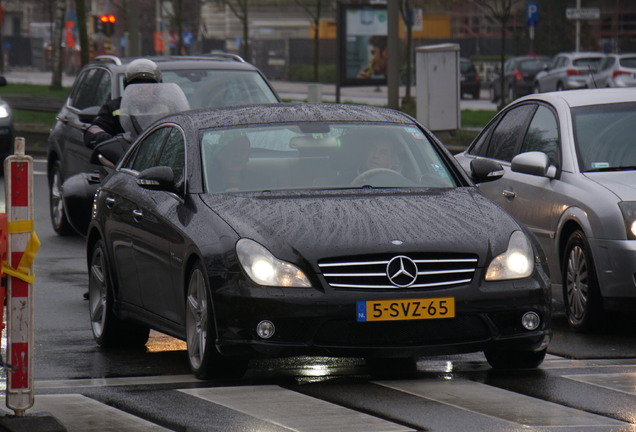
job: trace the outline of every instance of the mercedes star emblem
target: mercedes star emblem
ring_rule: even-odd
[[[417,266],[413,260],[406,256],[400,255],[401,256],[396,256],[389,261],[386,272],[389,279],[392,284],[398,287],[407,287],[413,284],[417,278]]]

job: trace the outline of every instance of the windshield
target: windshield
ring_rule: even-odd
[[[360,187],[452,187],[457,185],[455,178],[443,159],[424,133],[414,126],[307,123],[298,125],[282,125],[206,131],[202,134],[201,146],[204,176],[207,192],[255,191],[301,189],[330,189]]]
[[[575,108],[572,112],[576,146],[581,171],[602,171],[626,169],[633,169],[636,165],[636,103],[622,103],[597,105]]]
[[[278,103],[278,99],[261,75],[257,71],[243,70],[211,70],[194,69],[190,70],[162,70],[162,78],[164,83],[176,83],[182,90],[188,100],[191,109],[249,104]],[[123,89],[123,74],[120,78],[121,89]]]

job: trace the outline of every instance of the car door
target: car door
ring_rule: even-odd
[[[178,213],[183,204],[183,199],[176,192],[155,189],[134,185],[127,194],[134,207],[131,212],[132,217],[128,230],[131,234],[133,246],[133,255],[139,279],[140,289],[143,307],[153,313],[173,322],[180,322],[182,314],[183,294],[181,290],[180,277],[182,268],[185,242],[182,233],[178,228]],[[138,173],[148,168],[159,166],[167,166],[173,169],[176,184],[183,185],[185,162],[184,138],[182,132],[177,127],[167,126],[153,131],[140,142],[130,168]]]
[[[111,74],[104,68],[95,67],[88,69],[81,74],[68,99],[67,108],[59,115],[59,121],[63,123],[64,132],[59,136],[62,141],[60,145],[63,149],[62,167],[64,180],[77,172],[90,172],[97,168],[89,162],[92,151],[84,143],[83,135],[87,124],[81,121],[79,114],[82,110],[91,107],[100,107],[110,99],[112,81]]]
[[[519,151],[520,145],[529,121],[536,108],[535,104],[528,103],[517,106],[502,113],[497,121],[491,124],[488,130],[484,131],[477,142],[469,151],[469,156],[483,157],[496,160],[502,164],[507,175],[510,170],[510,161]],[[503,178],[496,181],[486,182],[479,185],[480,190],[505,209],[509,202],[506,196],[507,184]]]
[[[521,143],[518,153],[533,151],[543,152],[547,155],[551,165],[555,167],[554,178],[528,174],[513,171],[508,167],[503,178],[498,181],[503,184],[503,207],[529,229],[534,234],[541,245],[551,266],[552,275],[559,275],[557,248],[555,242],[557,228],[562,212],[569,206],[571,201],[568,197],[567,186],[560,180],[561,152],[557,117],[555,112],[546,105],[540,104],[534,113]]]
[[[555,91],[561,74],[567,62],[567,58],[563,56],[557,56],[554,60],[551,66],[541,78],[540,83],[540,88],[542,92]]]

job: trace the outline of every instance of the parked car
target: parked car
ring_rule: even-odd
[[[479,75],[474,64],[468,58],[460,58],[460,96],[462,97],[467,94],[471,95],[473,99],[479,99],[480,95],[481,83]]]
[[[89,173],[97,170],[98,166],[90,162],[92,150],[85,145],[83,139],[84,131],[97,114],[104,103],[121,95],[123,91],[123,78],[126,67],[132,58],[121,59],[114,56],[100,56],[81,70],[64,105],[58,114],[48,140],[48,162],[47,167],[50,195],[50,214],[54,229],[60,236],[75,232],[67,220],[61,186],[66,179],[77,173]],[[177,83],[186,95],[191,108],[197,108],[255,103],[265,103],[280,102],[279,98],[265,77],[257,68],[235,55],[217,53],[198,57],[191,56],[151,57],[161,69],[164,83]]]
[[[90,321],[98,345],[144,345],[151,328],[187,341],[189,363],[197,378],[243,373],[247,359],[256,356],[317,355],[412,359],[421,355],[483,351],[493,367],[534,367],[542,363],[550,337],[551,308],[545,260],[533,236],[475,188],[447,150],[424,128],[404,113],[376,107],[332,104],[278,104],[192,111],[162,118],[138,139],[97,193],[87,240]]]
[[[465,169],[470,169],[471,164],[497,161],[506,173],[499,180],[479,184],[479,189],[529,228],[537,237],[547,256],[555,299],[563,301],[568,322],[572,328],[583,331],[595,329],[602,319],[602,310],[634,309],[636,297],[636,155],[633,142],[636,131],[636,89],[590,89],[525,96],[515,102],[496,115],[464,153],[455,155]]]
[[[608,54],[601,63],[597,72],[591,74],[588,79],[588,88],[594,88],[617,87],[627,87],[636,86],[636,53],[625,53],[621,54]]]
[[[594,52],[570,52],[558,54],[554,57],[550,66],[545,70],[538,73],[535,78],[534,83],[534,93],[585,88],[587,87],[587,79],[589,75],[597,70],[605,54]]]
[[[14,153],[14,128],[12,111],[8,103],[4,100],[0,98],[0,173],[2,173],[4,167],[1,162],[8,156]],[[6,86],[7,82],[4,77],[0,76],[0,86]]]
[[[517,98],[528,94],[533,93],[535,76],[549,65],[551,58],[544,56],[523,56],[510,58],[504,62],[504,93],[507,100],[511,101]],[[490,84],[490,100],[495,103],[501,99],[501,78],[499,69],[497,68]]]

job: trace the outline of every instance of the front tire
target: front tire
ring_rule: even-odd
[[[122,346],[131,348],[144,346],[149,337],[149,328],[135,323],[122,322],[113,312],[114,295],[111,283],[111,278],[106,250],[102,240],[98,240],[92,249],[89,267],[89,308],[91,327],[95,341],[102,347]]]
[[[49,178],[49,199],[50,215],[53,228],[58,235],[65,236],[73,234],[74,232],[67,218],[64,208],[62,188],[61,162],[58,160],[53,163]]]
[[[484,353],[489,364],[495,369],[528,369],[537,368],[544,360],[548,348],[539,351],[517,350],[508,350],[490,349],[485,351]]]
[[[196,262],[189,273],[186,297],[186,339],[189,363],[193,374],[199,379],[204,380],[224,376],[241,377],[245,372],[248,362],[241,359],[234,359],[231,363],[218,352],[214,344],[216,331],[215,331],[213,311],[211,300],[211,293],[208,279],[200,262]]]
[[[602,303],[594,263],[589,245],[583,232],[577,229],[570,236],[565,246],[562,273],[563,280],[562,284],[566,318],[569,326],[575,330],[582,332],[587,332],[593,329],[598,322],[602,313]]]

